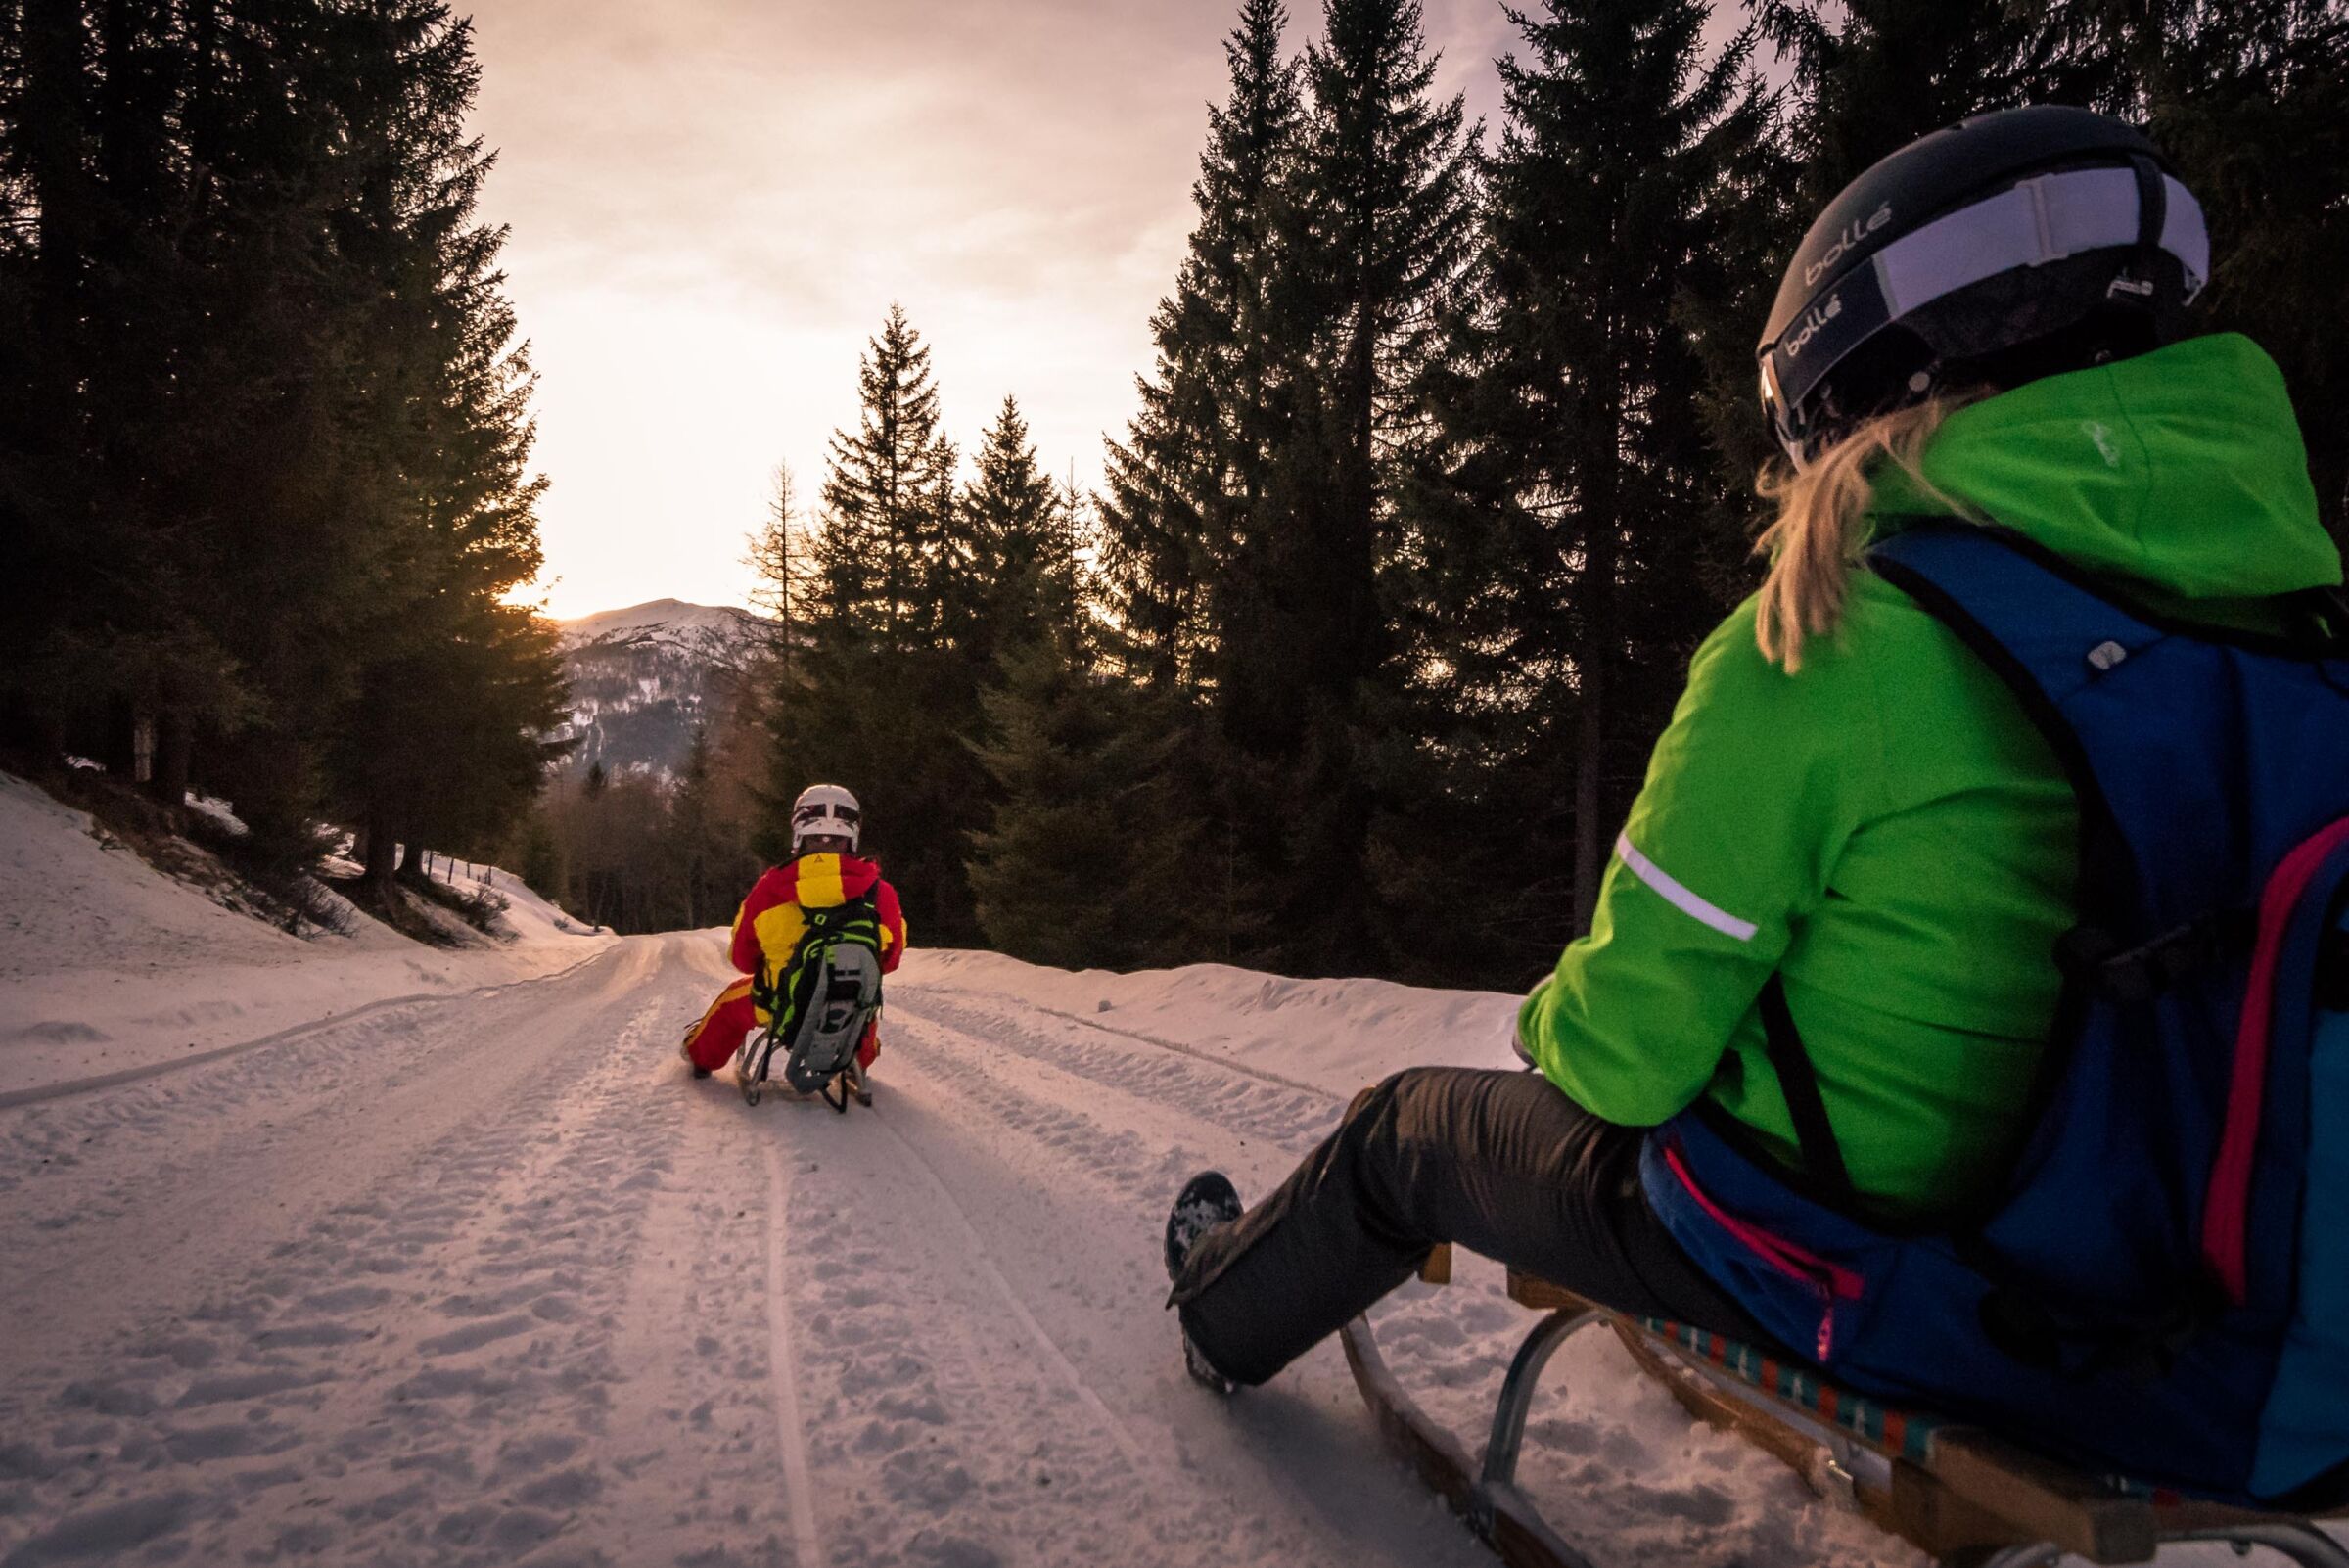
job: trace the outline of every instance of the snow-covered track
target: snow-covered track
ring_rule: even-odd
[[[464,1008],[518,989],[551,986],[570,980],[580,970],[611,957],[614,949],[603,949],[543,976],[484,986],[462,992],[423,992],[382,998],[332,1017],[305,1022],[253,1038],[132,1068],[0,1092],[0,1111],[102,1090],[210,1064],[264,1047],[283,1044],[360,1022],[394,1009],[441,1005]]]
[[[1076,1013],[1111,983],[1037,971],[1051,1006],[1024,1006],[1006,960],[911,961],[893,981],[873,1110],[744,1101],[728,1076],[693,1083],[674,1054],[677,1035],[731,974],[713,934],[628,940],[562,977],[331,1018],[260,1048],[0,1112],[0,1567],[93,1560],[537,1565],[760,1564],[785,1567],[1491,1568],[1483,1550],[1384,1453],[1333,1343],[1261,1389],[1220,1401],[1183,1376],[1158,1250],[1166,1203],[1188,1175],[1211,1164],[1261,1194],[1334,1124],[1347,1093],[1425,1052],[1431,1030],[1503,1013],[1471,997],[1176,972],[1154,1001],[1147,977],[1116,977],[1125,1029]],[[1705,1431],[1600,1345],[1575,1343],[1528,1429],[1523,1484],[1602,1568],[1911,1564],[1879,1535],[1804,1498],[1773,1464]],[[1374,1313],[1381,1346],[1434,1419],[1457,1430],[1480,1424],[1523,1324],[1497,1278],[1469,1268],[1444,1292],[1408,1285]],[[1183,1011],[1199,993],[1267,997],[1235,1062],[1209,1047],[1227,1020]],[[1282,1054],[1276,1034],[1293,1027],[1314,1054]]]

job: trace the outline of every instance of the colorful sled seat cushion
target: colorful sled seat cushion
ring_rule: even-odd
[[[1671,1343],[1683,1353],[1727,1372],[1754,1388],[1793,1404],[1851,1434],[1881,1453],[1921,1464],[1930,1458],[1934,1439],[1947,1423],[1934,1416],[1903,1410],[1838,1387],[1808,1368],[1776,1359],[1747,1344],[1663,1318],[1648,1317],[1637,1320],[1648,1333]]]

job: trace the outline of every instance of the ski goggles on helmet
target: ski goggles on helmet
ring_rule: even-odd
[[[819,801],[805,804],[795,808],[793,816],[793,839],[795,844],[807,837],[826,835],[844,837],[854,843],[860,834],[860,813],[857,807],[840,803]]]
[[[2200,207],[2138,131],[2085,111],[2043,106],[1981,116],[1894,153],[1851,184],[1811,228],[1784,278],[1757,354],[1763,410],[1781,446],[1798,462],[1860,418],[1932,394],[1945,372],[1996,365],[2000,355],[2118,313],[2160,318],[2159,342],[2209,276],[2209,242]]]

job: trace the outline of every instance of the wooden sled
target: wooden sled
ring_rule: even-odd
[[[1748,1440],[1787,1464],[1819,1496],[1850,1506],[1949,1568],[2050,1568],[2068,1552],[2094,1564],[2150,1563],[2163,1545],[2195,1541],[2267,1547],[2303,1568],[2349,1568],[2349,1551],[2305,1517],[2247,1511],[2091,1478],[1971,1429],[1849,1394],[1803,1367],[1700,1330],[1611,1313],[1547,1282],[1510,1270],[1510,1299],[1546,1314],[1523,1342],[1504,1380],[1481,1465],[1419,1409],[1384,1365],[1365,1318],[1340,1331],[1352,1375],[1386,1440],[1510,1568],[1592,1568],[1589,1559],[1558,1536],[1514,1481],[1535,1387],[1555,1349],[1580,1328],[1602,1323],[1618,1337],[1642,1370],[1662,1383],[1690,1413]],[[1451,1274],[1449,1247],[1432,1253],[1422,1276],[1443,1284]]]

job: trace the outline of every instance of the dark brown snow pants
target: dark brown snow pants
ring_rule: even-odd
[[[1601,1122],[1537,1073],[1428,1067],[1400,1073],[1359,1095],[1334,1132],[1263,1203],[1198,1240],[1170,1298],[1193,1343],[1215,1367],[1239,1384],[1259,1384],[1408,1278],[1433,1245],[1449,1240],[1628,1314],[1660,1315],[1750,1342],[1763,1336],[1741,1309],[1684,1257],[1646,1203],[1636,1173],[1642,1130]]]

